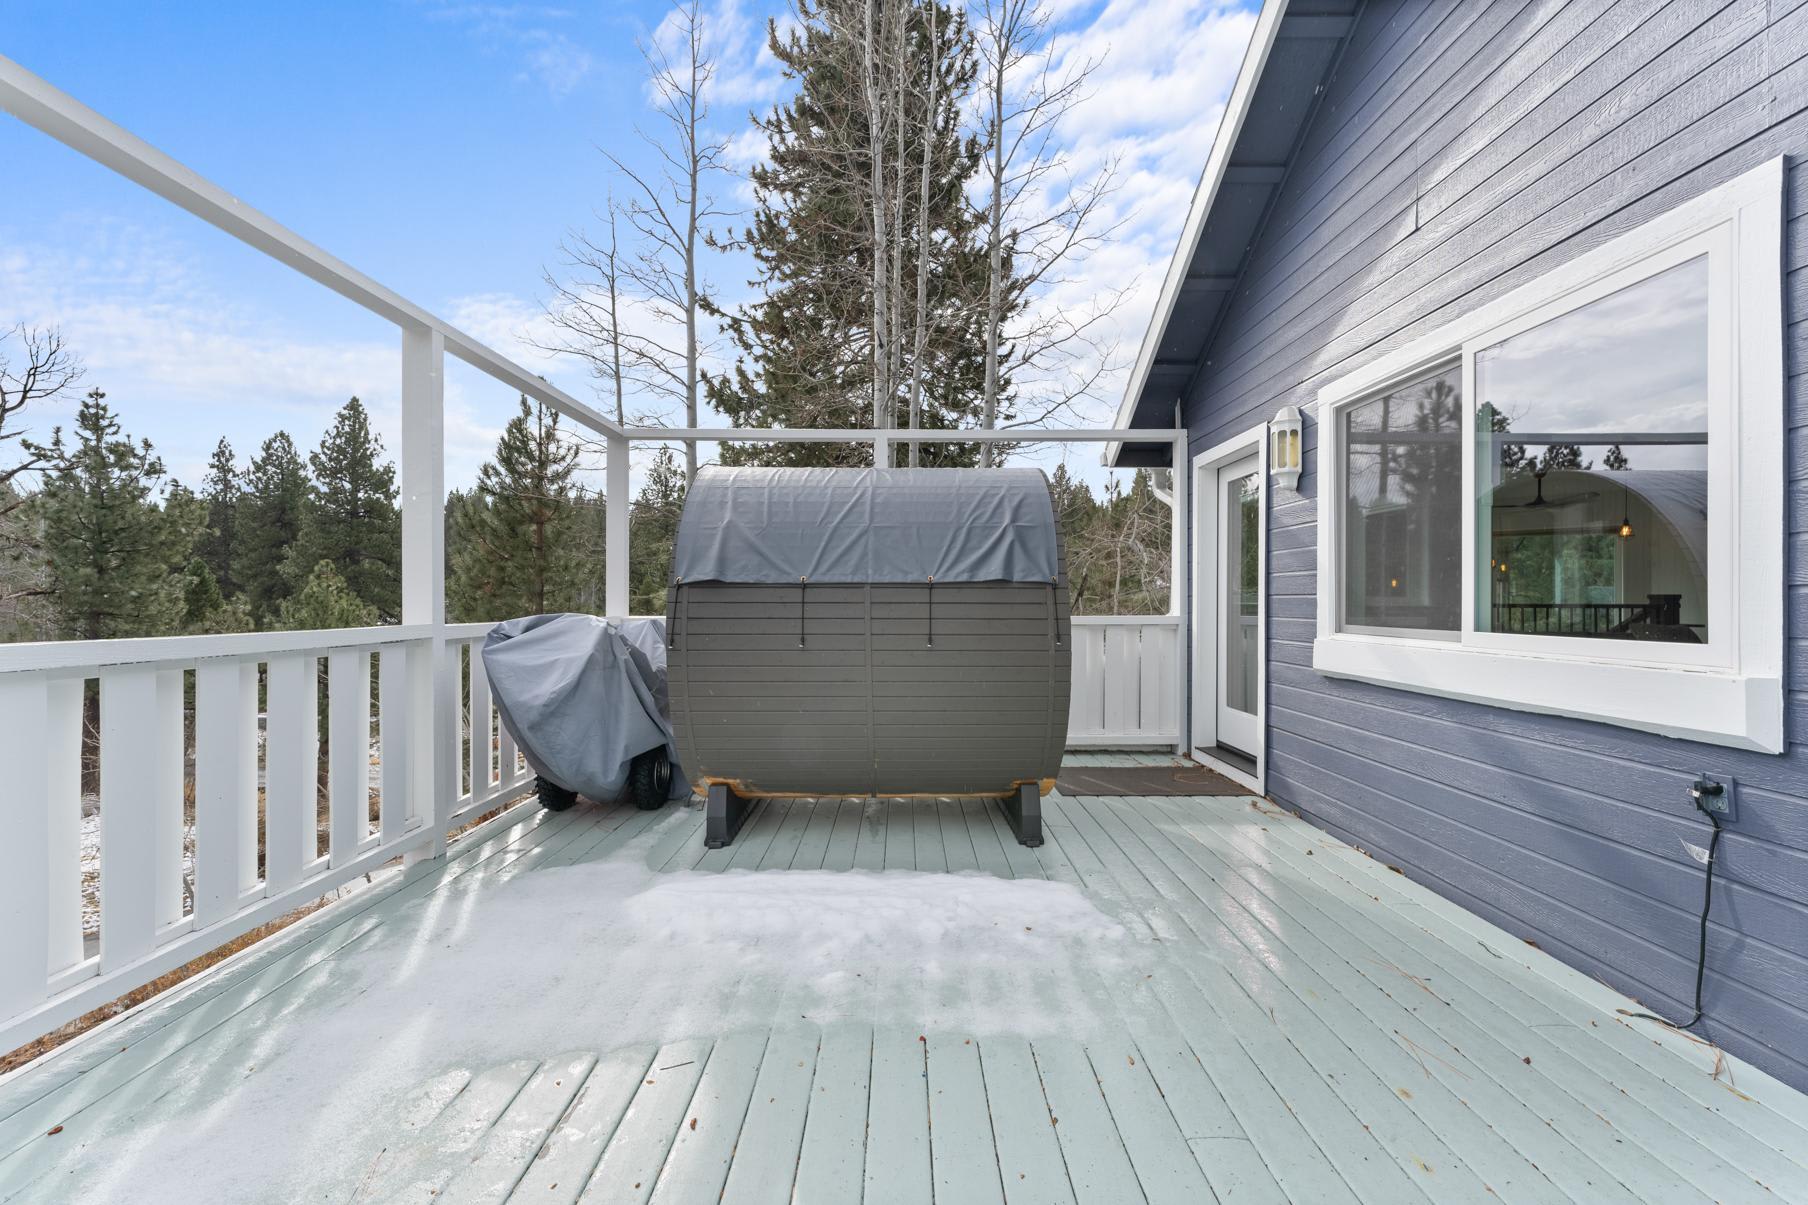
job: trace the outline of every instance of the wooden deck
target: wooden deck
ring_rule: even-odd
[[[801,1202],[1348,1202],[1569,1201],[1573,1202],[1808,1201],[1808,1101],[1745,1066],[1717,1066],[1711,1050],[1616,1016],[1625,1001],[1303,823],[1249,798],[1050,799],[1049,843],[1033,852],[1014,845],[996,811],[974,800],[872,807],[853,800],[767,803],[727,851],[704,850],[700,817],[594,808],[506,817],[458,844],[442,869],[383,880],[210,975],[0,1083],[0,1201],[141,1200],[165,1195],[146,1134],[171,1124],[212,1124],[236,1083],[254,1076],[259,1043],[336,1040],[315,1014],[336,956],[373,935],[427,932],[450,899],[476,903],[503,881],[631,852],[656,871],[908,870],[1070,882],[1125,929],[1126,963],[1084,985],[1090,1003],[1115,1023],[1082,1036],[1021,1026],[1003,1009],[997,1026],[962,1033],[908,1024],[810,1020],[807,989],[793,983],[757,1010],[729,1009],[720,1028],[654,1044],[573,1041],[574,1049],[446,1068],[373,1104],[320,1099],[320,1110],[364,1108],[356,1176],[264,1187],[268,1200]],[[193,1168],[188,1200],[223,1200],[217,1182],[245,1184],[307,1118],[267,1116],[233,1130],[268,1133]]]

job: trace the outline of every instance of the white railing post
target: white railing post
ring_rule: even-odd
[[[446,829],[458,788],[454,733],[457,699],[446,656],[444,489],[444,338],[438,330],[405,324],[402,331],[402,551],[403,623],[427,627],[429,635],[409,649],[407,705],[410,811],[429,827],[428,837],[405,857],[405,866],[436,859],[444,854]]]
[[[1183,427],[1174,435],[1172,453],[1171,573],[1170,614],[1180,619],[1176,633],[1177,663],[1173,666],[1174,712],[1179,724],[1175,753],[1188,754],[1191,734],[1189,675],[1187,671],[1191,655],[1190,593],[1191,577],[1188,571],[1188,537],[1192,520],[1190,494],[1192,473],[1187,432]]]
[[[623,436],[609,435],[606,443],[605,518],[605,612],[611,618],[626,618],[630,610],[629,555],[630,549],[629,519],[630,515],[630,441]]]

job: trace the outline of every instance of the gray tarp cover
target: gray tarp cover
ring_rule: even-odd
[[[1016,582],[1054,582],[1058,571],[1054,519],[1047,479],[1036,469],[948,469],[706,468],[688,491],[674,552],[673,575],[677,582],[799,583]]]
[[[538,774],[587,798],[608,802],[623,791],[633,758],[663,744],[673,767],[671,798],[681,798],[690,788],[679,771],[669,714],[664,622],[655,618],[612,622],[582,614],[552,614],[509,620],[495,625],[484,642],[483,663],[499,713],[530,766]]]

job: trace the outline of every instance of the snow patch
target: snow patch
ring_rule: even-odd
[[[229,1042],[200,1040],[206,1058],[186,1053],[149,1073],[171,1091],[151,1110],[91,1111],[59,1179],[82,1199],[113,1199],[128,1188],[135,1202],[309,1200],[358,1182],[406,1107],[434,1078],[508,1061],[766,1027],[849,1020],[980,1035],[1099,1035],[1114,1027],[1101,980],[1152,956],[1154,949],[1069,884],[965,873],[782,871],[659,874],[644,864],[649,847],[695,816],[679,810],[607,861],[522,871],[500,882],[472,873],[438,888],[325,962],[259,1011],[261,1028]]]

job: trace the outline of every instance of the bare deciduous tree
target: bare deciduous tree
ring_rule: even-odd
[[[615,389],[618,419],[624,416],[625,381],[682,409],[686,426],[698,426],[703,342],[699,324],[709,300],[699,261],[713,226],[735,212],[718,206],[711,184],[727,174],[727,138],[709,132],[709,90],[717,67],[707,45],[707,23],[701,0],[677,0],[659,33],[639,45],[648,73],[652,105],[661,127],[657,132],[637,131],[655,156],[653,168],[636,168],[617,155],[604,151],[614,169],[629,183],[627,200],[609,207],[608,246],[580,234],[565,243],[567,281],[550,280],[554,293],[547,311],[564,335],[550,349],[579,355]],[[622,322],[624,307],[649,310],[667,333],[627,330]],[[618,213],[632,231],[634,246],[625,254],[618,246],[615,225]],[[695,443],[686,443],[687,482],[697,470]]]
[[[1077,176],[1059,138],[1062,121],[1086,96],[1086,81],[1099,62],[1087,59],[1058,72],[1049,15],[1039,0],[980,0],[978,21],[984,106],[987,284],[984,321],[986,358],[982,425],[997,426],[1003,364],[1009,358],[1020,385],[1030,378],[1043,382],[1042,397],[1030,399],[1025,421],[1046,421],[1089,394],[1110,368],[1110,353],[1098,332],[1127,291],[1127,285],[1097,292],[1086,307],[1034,306],[1033,298],[1060,282],[1060,273],[1114,234],[1122,221],[1110,221],[1106,203],[1119,185],[1119,159],[1108,159],[1086,179]],[[992,445],[987,446],[984,464],[993,464]]]
[[[649,71],[655,111],[666,126],[664,138],[641,134],[663,165],[658,175],[637,171],[612,154],[611,162],[634,186],[624,212],[641,242],[634,257],[622,262],[628,279],[666,320],[683,328],[682,355],[651,355],[641,362],[650,370],[643,383],[653,391],[682,401],[687,426],[698,426],[701,352],[699,322],[707,292],[699,269],[699,248],[712,224],[732,216],[734,211],[718,207],[710,188],[711,178],[729,174],[725,159],[728,139],[708,132],[708,92],[717,67],[706,45],[706,22],[700,0],[679,0],[672,9],[670,31],[675,47],[667,48],[656,36],[640,46]],[[687,484],[696,477],[697,453],[694,441],[685,443]]]
[[[21,323],[0,336],[0,451],[23,436],[22,414],[28,407],[50,401],[77,383],[85,373],[79,359],[66,343],[58,327],[34,328]],[[9,466],[0,466],[0,515],[8,514],[24,501],[12,484],[18,477],[42,467],[47,453],[37,445],[23,441],[21,459]],[[9,356],[8,345],[15,345],[18,350]]]
[[[618,206],[611,195],[606,206],[607,242],[573,231],[561,244],[567,276],[562,278],[548,271],[544,278],[552,292],[544,310],[557,332],[553,339],[536,344],[544,350],[576,356],[586,362],[592,374],[612,392],[616,422],[625,423],[626,370],[634,368],[649,351],[622,326],[620,308],[623,271],[617,235]]]

